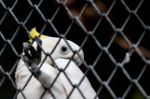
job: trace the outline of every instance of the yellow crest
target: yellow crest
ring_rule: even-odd
[[[33,42],[31,41],[37,37],[39,37],[41,40],[47,37],[46,35],[43,35],[39,33],[36,29],[36,27],[35,27],[30,30],[32,31],[29,31],[29,36],[28,34],[29,38],[29,42]]]

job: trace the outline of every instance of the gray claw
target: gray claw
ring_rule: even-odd
[[[31,44],[27,42],[24,42],[23,45],[24,50],[29,50],[29,49],[31,46]]]
[[[38,78],[38,77],[41,73],[41,72],[37,66],[33,66],[32,68],[31,66],[31,71],[34,76]]]

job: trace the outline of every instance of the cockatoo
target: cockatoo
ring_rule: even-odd
[[[38,43],[35,41],[33,41],[33,39],[38,38],[41,40],[42,44],[41,46],[43,50],[40,57],[41,57],[41,59],[39,65],[44,59],[44,64],[42,65],[41,70],[42,72],[42,70],[52,76],[52,78],[51,79],[55,78],[58,72],[58,70],[57,69],[50,66],[48,66],[53,64],[52,58],[54,60],[58,58],[63,58],[68,59],[72,58],[75,62],[76,64],[81,65],[82,63],[82,59],[84,59],[84,54],[82,50],[80,50],[80,47],[76,44],[69,40],[65,40],[61,38],[47,36],[45,35],[39,35],[41,34],[36,31],[36,28],[34,28],[29,32],[29,36],[30,40],[29,41],[33,43],[32,45],[35,49],[38,47]],[[17,88],[21,90],[25,94],[19,93],[18,98],[19,99],[21,99],[25,97],[28,99],[38,99],[40,95],[44,90],[44,89],[41,85],[39,81],[33,76],[31,77],[31,74],[32,74],[29,70],[25,63],[21,58],[20,61],[18,63],[15,75]],[[64,99],[65,96],[64,96],[60,94],[60,98],[57,94],[56,97],[58,99]],[[61,84],[56,84],[55,82],[56,87],[60,85],[62,86],[61,83],[60,79],[59,78],[57,82]],[[57,92],[61,93],[60,89],[61,91],[62,89],[64,93],[63,87],[62,87],[57,90]],[[43,53],[49,53],[51,57],[50,59],[49,55],[46,59],[46,55],[48,55]],[[55,90],[58,88],[54,88],[53,92],[55,93]],[[28,82],[27,82],[29,79],[31,80]],[[54,80],[51,80],[51,81],[52,82]],[[73,53],[76,52],[76,54]],[[49,97],[49,95],[47,96],[48,97]],[[44,96],[46,97],[46,95]],[[47,68],[48,67],[50,68]],[[35,91],[37,92],[34,92]]]
[[[65,67],[59,63],[63,63],[61,59],[72,59],[72,66],[80,66],[84,57],[83,51],[81,50],[79,46],[71,41],[49,36],[41,35],[36,31],[36,28],[34,28],[29,32],[30,42],[34,42],[33,43],[32,45],[26,43],[24,46],[31,48],[29,52],[23,53],[29,58],[25,61],[31,61],[29,62],[25,62],[21,59],[19,60],[15,75],[17,88],[18,89],[22,90],[18,93],[17,99],[25,99],[23,98],[32,99],[66,99],[68,96],[69,92],[73,87],[72,88],[69,84],[67,88],[67,83],[68,83],[64,75],[65,74],[60,73],[59,67]],[[89,88],[91,88],[91,93],[94,93],[94,94],[90,96],[94,97],[96,95],[90,84],[86,77],[84,81],[88,83],[87,84],[83,86],[88,86],[89,84]],[[76,92],[79,95],[78,91],[75,90],[71,96],[70,99],[75,99]],[[38,38],[38,36],[42,43],[41,47],[37,41],[32,41],[33,39]],[[79,84],[77,83],[79,80],[75,79],[73,84]],[[50,53],[51,58],[45,56],[48,55],[44,53]],[[32,67],[31,72],[29,69],[27,65],[29,65]],[[81,84],[81,91],[85,90],[85,87],[82,88],[82,82]],[[64,60],[65,64],[69,61]],[[80,77],[84,74],[82,73],[81,72]],[[56,67],[52,65],[56,64]],[[82,94],[85,95],[84,97],[86,97],[86,95],[87,94]],[[35,76],[30,76],[33,74]],[[87,93],[89,92],[87,91],[84,92]],[[86,99],[90,99],[92,98],[88,98]],[[31,55],[26,55],[28,54],[30,54]]]

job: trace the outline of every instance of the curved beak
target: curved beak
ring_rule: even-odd
[[[73,61],[79,66],[83,63],[84,59],[84,54],[82,50],[78,51],[80,52],[76,51],[75,50],[75,54],[73,58]]]

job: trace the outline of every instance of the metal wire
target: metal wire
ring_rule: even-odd
[[[46,57],[51,59],[54,61],[51,56],[56,47],[62,38],[68,45],[67,38],[74,42],[80,45],[80,51],[82,48],[85,54],[85,59],[80,67],[84,74],[84,76],[79,83],[80,84],[74,85],[65,72],[69,65],[63,70],[59,69],[56,65],[56,68],[60,71],[55,79],[49,89],[44,91],[40,99],[42,99],[44,95],[47,91],[55,98],[51,89],[55,83],[61,73],[63,72],[67,79],[69,83],[74,87],[66,99],[69,99],[71,95],[75,88],[80,92],[83,99],[86,99],[79,87],[85,77],[87,77],[91,83],[99,98],[102,99],[150,99],[150,86],[149,81],[150,69],[149,64],[150,66],[150,48],[149,44],[150,30],[149,26],[150,24],[149,15],[147,10],[149,6],[148,0],[137,0],[135,1],[127,0],[70,0],[25,0],[0,0],[0,99],[16,99],[18,94],[21,93],[25,99],[27,98],[23,92],[33,75],[30,76],[23,89],[18,89],[15,83],[15,73],[18,61],[23,58],[21,54],[22,52],[22,43],[28,40],[28,33],[32,27],[36,27],[38,31],[42,34],[52,36],[60,37],[60,39],[56,45],[51,53],[42,52],[45,53]],[[73,51],[69,44],[70,49]],[[43,62],[44,64],[45,58]],[[42,65],[41,63],[40,69]]]

